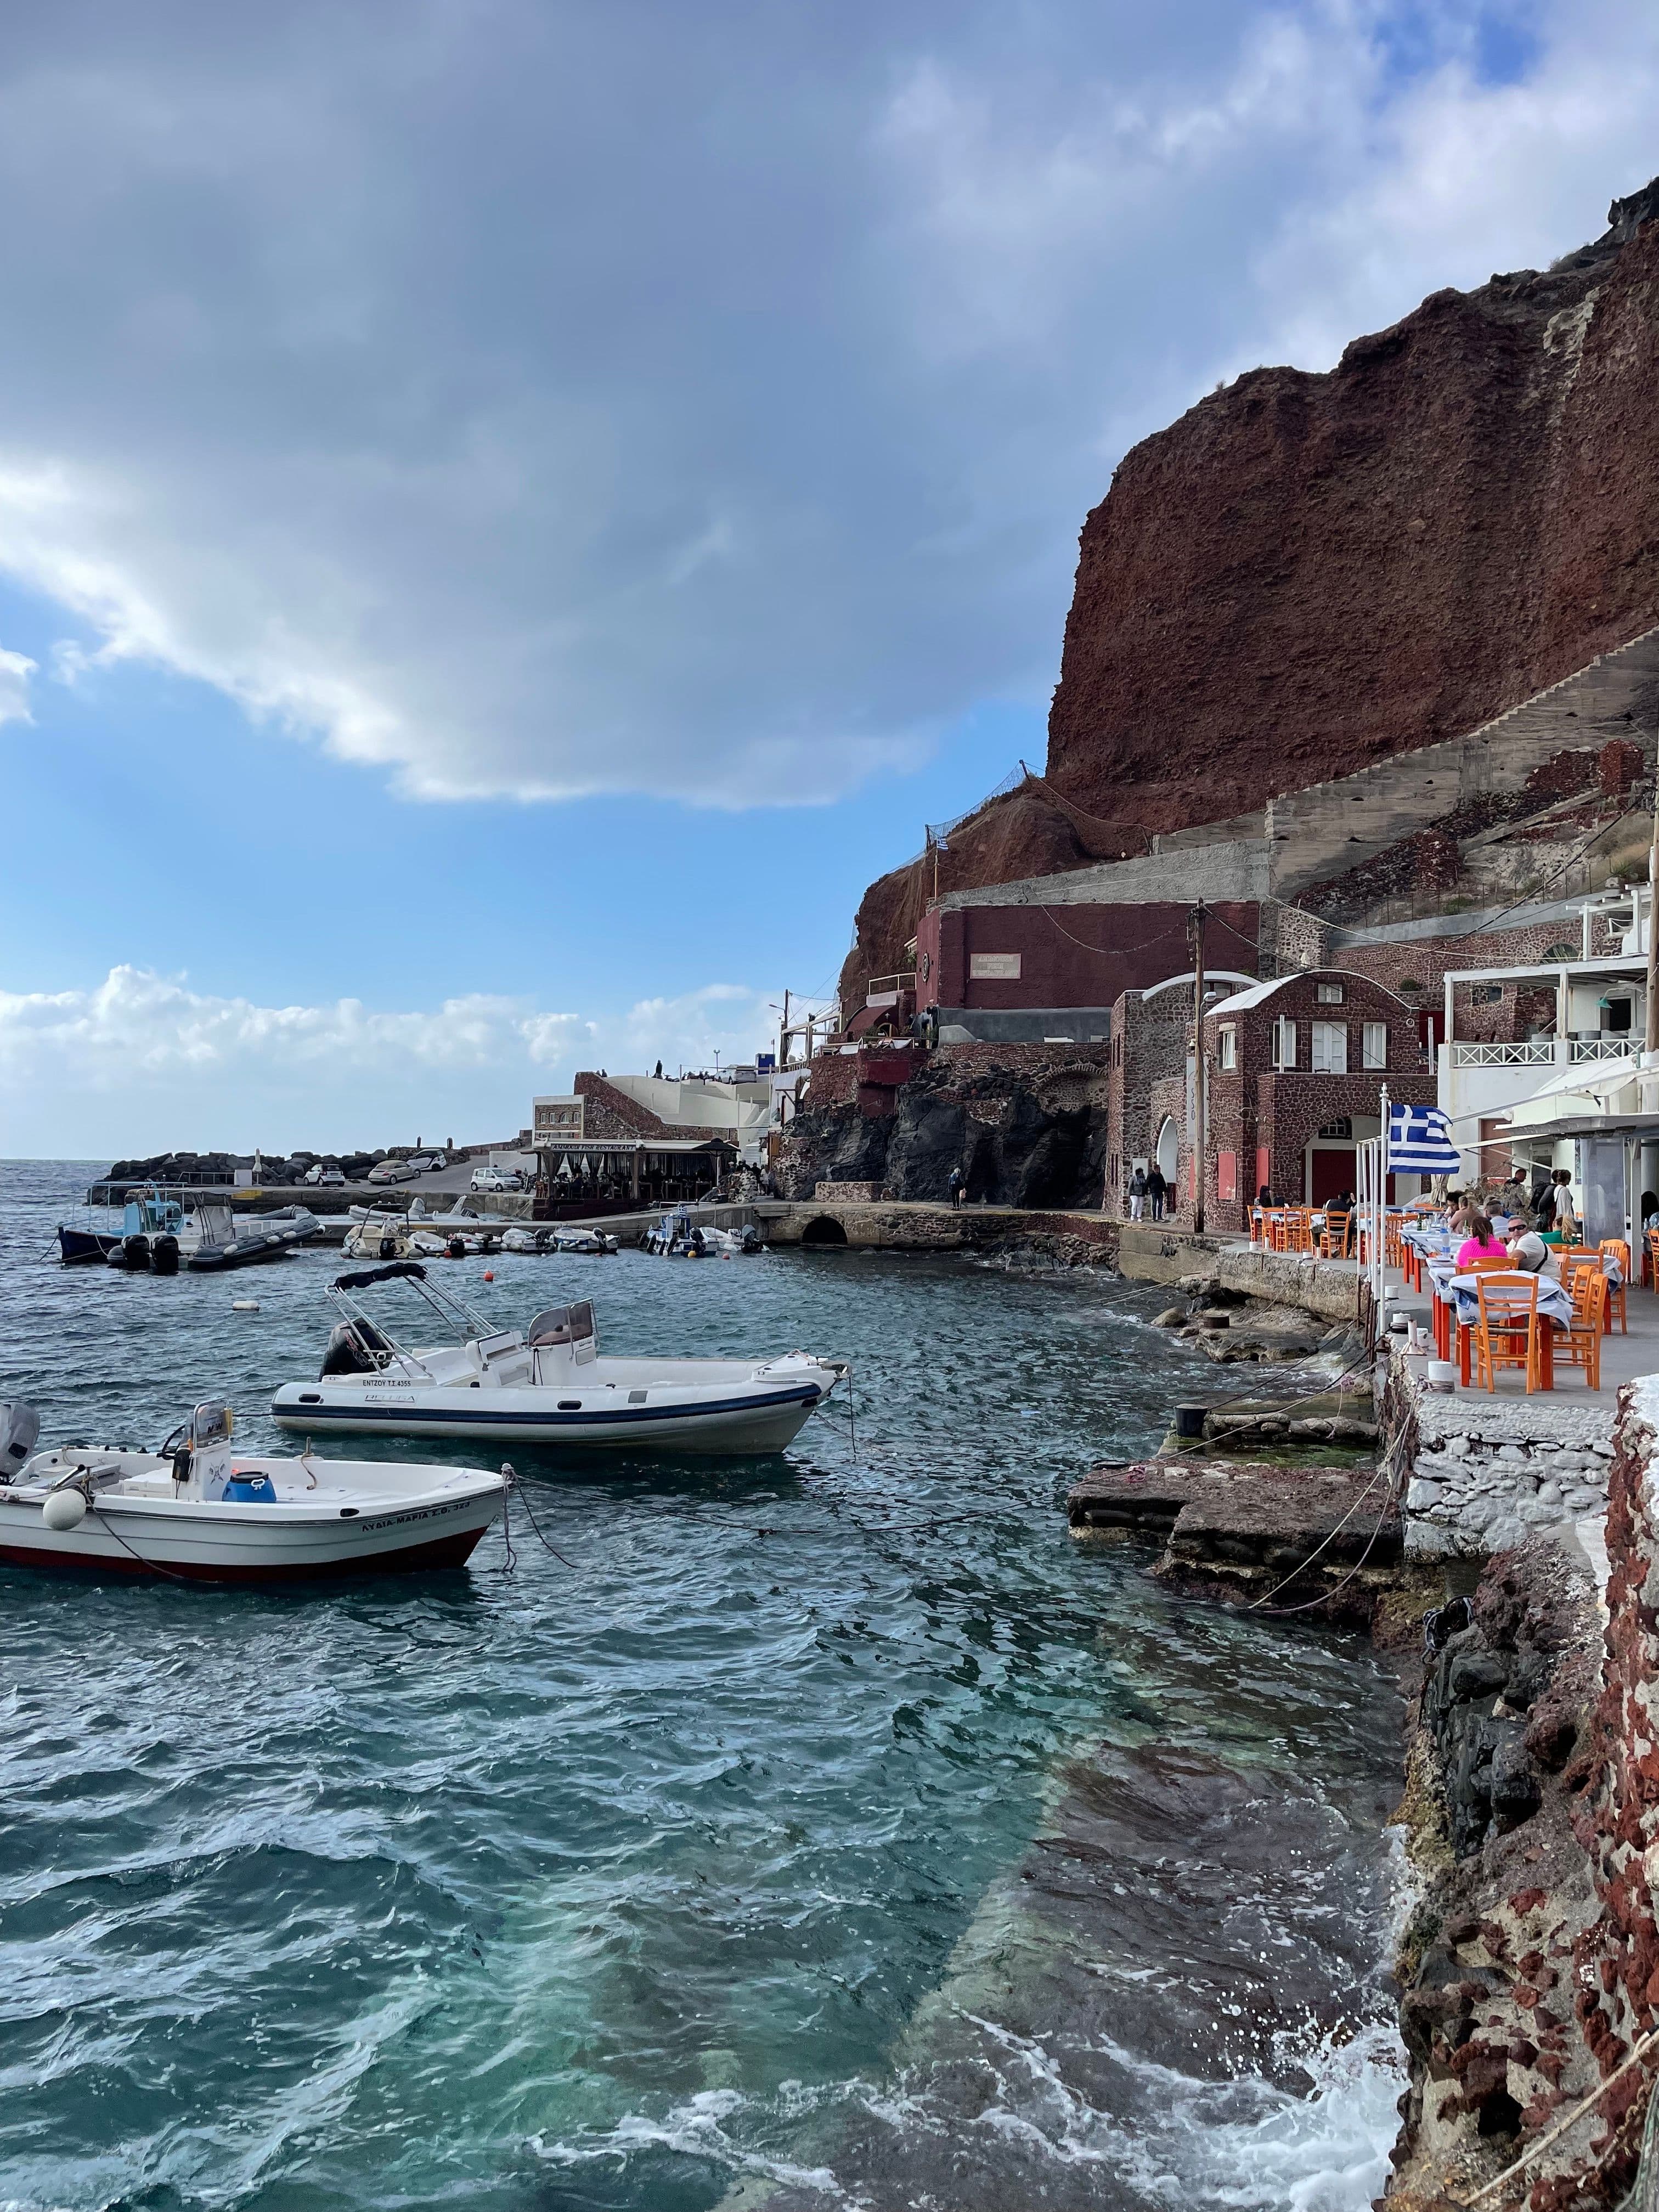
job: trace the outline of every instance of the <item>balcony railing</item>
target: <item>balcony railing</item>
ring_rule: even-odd
[[[1453,1042],[1451,1058],[1453,1066],[1547,1066],[1557,1064],[1583,1064],[1612,1060],[1625,1057],[1636,1048],[1631,1034],[1563,1039],[1553,1037],[1521,1042]]]
[[[1546,1066],[1554,1064],[1555,1042],[1553,1038],[1533,1041],[1504,1042],[1455,1042],[1452,1047],[1452,1064],[1456,1066]]]
[[[916,980],[915,970],[871,980],[866,986],[866,1004],[890,1003],[903,992],[914,990]]]

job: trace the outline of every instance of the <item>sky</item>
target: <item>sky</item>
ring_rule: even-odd
[[[113,1158],[178,1147],[283,1150],[507,1136],[580,1067],[701,1066],[767,1046],[781,995],[829,993],[863,887],[1025,760],[1039,766],[1081,524],[1127,447],[1246,368],[1280,361],[1317,370],[1436,289],[1547,262],[1601,231],[1607,202],[1659,173],[1659,15],[1638,0],[1068,0],[838,1],[289,0],[278,9],[13,0],[0,42],[0,1155]]]

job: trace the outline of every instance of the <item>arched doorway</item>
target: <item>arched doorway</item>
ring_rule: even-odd
[[[1156,1164],[1172,1194],[1176,1188],[1179,1162],[1179,1139],[1176,1126],[1172,1118],[1166,1116],[1159,1130],[1155,1150]]]
[[[844,1225],[834,1217],[823,1215],[815,1218],[806,1224],[802,1233],[801,1243],[803,1246],[821,1249],[836,1249],[848,1247],[848,1239]]]

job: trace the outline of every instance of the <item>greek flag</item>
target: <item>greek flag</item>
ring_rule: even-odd
[[[1458,1172],[1462,1164],[1460,1153],[1450,1139],[1448,1115],[1437,1109],[1392,1103],[1389,1111],[1387,1171],[1436,1175]]]

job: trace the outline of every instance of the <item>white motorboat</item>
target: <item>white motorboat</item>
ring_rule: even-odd
[[[683,1207],[666,1212],[641,1236],[641,1249],[654,1255],[696,1259],[711,1257],[729,1258],[755,1255],[764,1249],[758,1228],[747,1224],[739,1231],[717,1228],[710,1224],[691,1223],[688,1211]]]
[[[343,1255],[349,1259],[388,1261],[407,1257],[411,1249],[411,1229],[408,1217],[354,1206],[349,1211],[353,1225],[343,1240]]]
[[[601,1356],[592,1304],[585,1300],[538,1313],[525,1331],[502,1330],[431,1281],[417,1262],[402,1262],[339,1277],[328,1293],[343,1317],[332,1332],[316,1383],[285,1383],[272,1400],[272,1415],[283,1428],[310,1432],[435,1436],[563,1446],[738,1455],[770,1454],[785,1448],[848,1372],[846,1364],[797,1352],[766,1360]],[[383,1321],[370,1317],[359,1294],[374,1286],[402,1282],[417,1292],[442,1320],[451,1341],[416,1349],[398,1343]]]
[[[296,1458],[271,1458],[236,1449],[229,1407],[209,1402],[155,1453],[124,1445],[76,1445],[33,1452],[39,1422],[27,1407],[0,1407],[0,1559],[23,1565],[120,1572],[222,1583],[349,1577],[459,1566],[502,1512],[508,1474],[433,1465],[326,1460],[306,1451]]]

